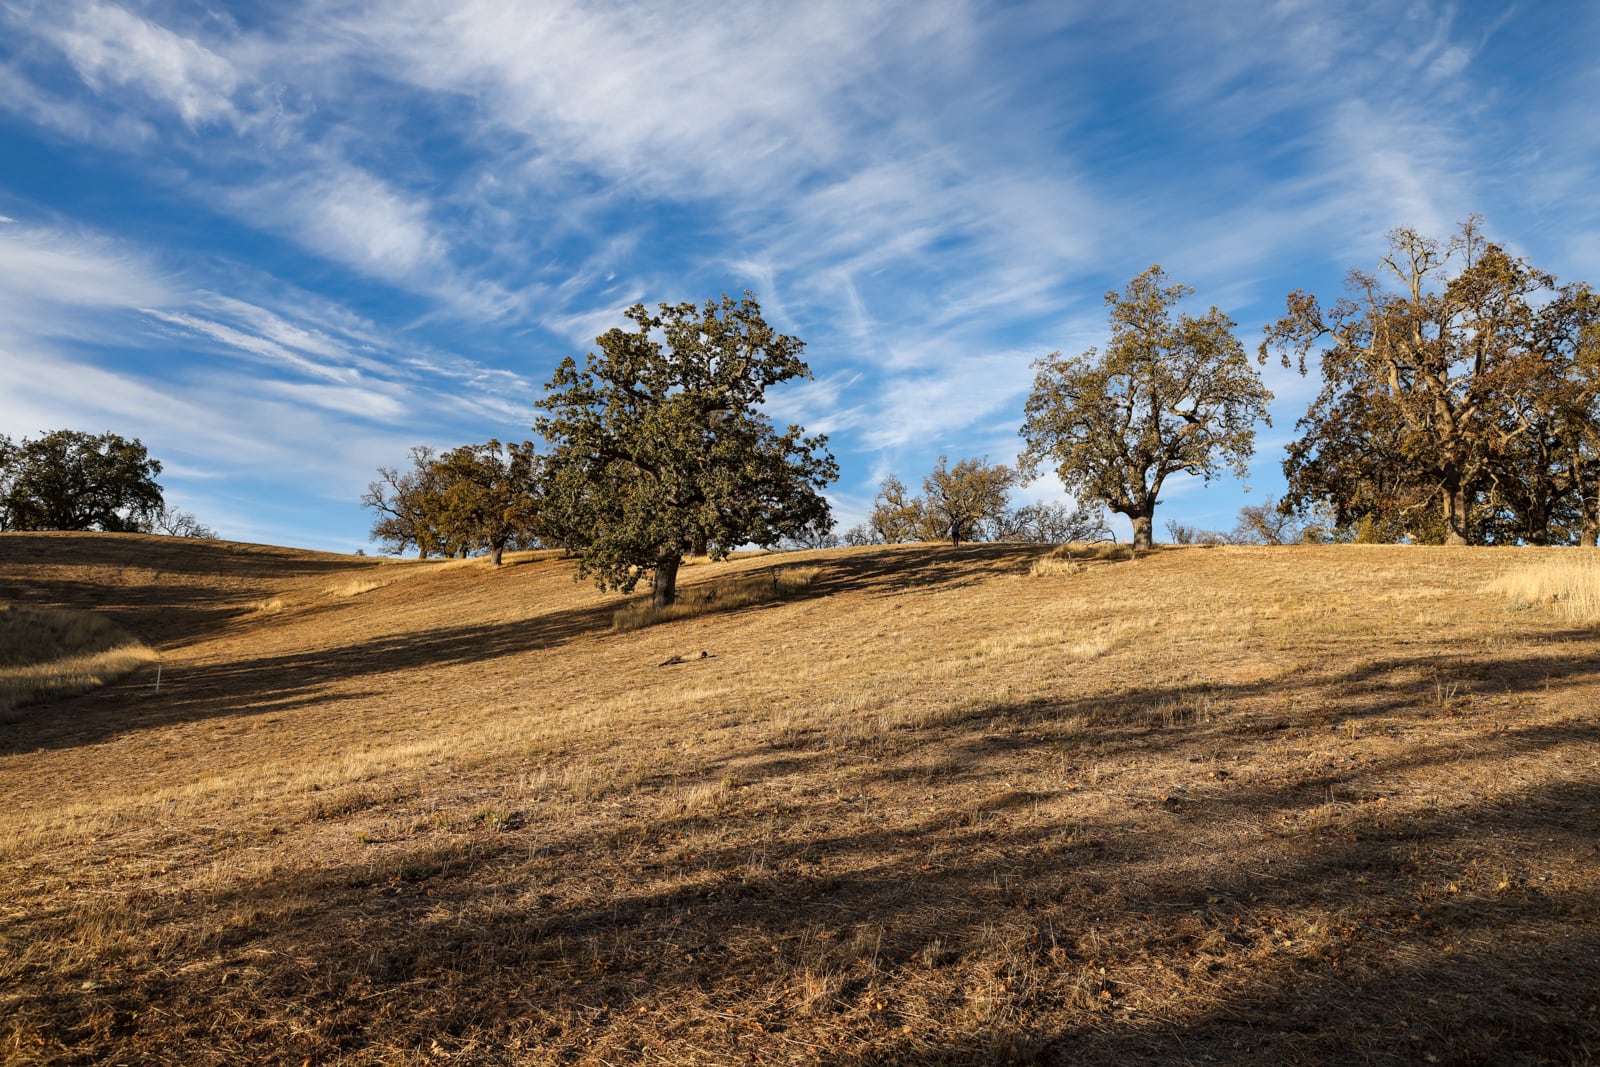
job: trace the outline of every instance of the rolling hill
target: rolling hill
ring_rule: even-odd
[[[512,557],[510,565],[395,561],[140,535],[0,534],[0,603],[94,612],[143,640],[160,659],[101,689],[0,714],[0,1058],[12,1063],[660,1063],[1588,1062],[1600,1039],[1600,628],[1490,590],[1496,578],[1580,551],[1395,547],[1167,548],[1136,559],[1100,550],[1050,564],[1041,546],[902,546],[746,557],[684,570],[686,587],[792,567],[817,568],[811,584],[782,600],[620,633],[610,623],[628,599],[573,582],[573,564],[552,554]]]

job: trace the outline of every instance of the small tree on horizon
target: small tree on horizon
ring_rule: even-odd
[[[950,540],[952,546],[959,546],[962,541],[979,539],[983,523],[993,520],[1007,512],[1009,490],[1017,483],[1017,473],[1004,464],[989,464],[986,458],[961,460],[952,468],[946,456],[941,455],[935,469],[925,478],[921,509],[929,532]]]
[[[361,498],[361,506],[376,513],[369,539],[381,542],[385,551],[397,555],[412,547],[418,548],[420,559],[425,559],[431,554],[446,551],[442,538],[430,519],[430,496],[434,491],[434,467],[437,460],[435,449],[420,444],[410,449],[411,468],[378,467],[378,479],[371,482]]]
[[[1180,284],[1166,285],[1167,275],[1158,264],[1132,280],[1122,293],[1107,293],[1112,337],[1103,356],[1095,348],[1070,359],[1056,352],[1035,363],[1037,374],[1021,432],[1027,443],[1019,464],[1029,478],[1042,468],[1055,469],[1064,485],[1082,499],[1101,502],[1132,521],[1136,551],[1151,546],[1153,519],[1162,486],[1170,475],[1184,473],[1209,479],[1225,466],[1242,478],[1254,445],[1254,423],[1269,420],[1266,406],[1272,398],[1233,333],[1234,321],[1214,307],[1199,319],[1185,314],[1173,320],[1172,308],[1194,290]]]
[[[879,543],[893,544],[919,540],[922,523],[922,502],[917,498],[910,496],[906,486],[895,475],[891,474],[882,479],[867,522]]]
[[[433,494],[424,501],[428,519],[440,531],[445,543],[488,552],[491,565],[499,567],[507,546],[537,542],[544,531],[539,497],[541,461],[531,442],[502,444],[493,438],[486,443],[461,446],[443,453],[432,466]]]
[[[1003,513],[994,522],[993,540],[1053,544],[1093,541],[1111,537],[1103,509],[1098,505],[1086,508],[1038,501]]]
[[[150,518],[145,528],[145,532],[168,536],[210,540],[217,540],[218,534],[214,529],[201,523],[192,512],[171,509],[164,506],[160,512]]]

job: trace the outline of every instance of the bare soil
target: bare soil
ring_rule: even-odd
[[[1566,551],[1352,546],[1174,549],[1030,576],[1043,548],[916,546],[788,554],[780,562],[821,568],[794,598],[614,634],[619,598],[574,582],[569,560],[522,556],[506,566],[381,561],[257,546],[124,535],[0,534],[0,601],[101,611],[161,651],[162,661],[100,692],[9,712],[0,723],[0,1060],[9,1063],[355,1064],[1592,1063],[1600,1043],[1600,630],[1484,590],[1505,571]],[[760,570],[781,560],[761,556],[685,568],[687,585]]]

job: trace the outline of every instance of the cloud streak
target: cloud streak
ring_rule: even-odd
[[[286,433],[362,436],[396,447],[523,433],[554,361],[583,351],[634,302],[698,300],[752,286],[780,328],[803,337],[817,381],[774,394],[773,413],[830,432],[852,483],[894,464],[910,482],[943,451],[1008,460],[1034,357],[1103,341],[1102,294],[1157,261],[1237,319],[1247,349],[1293,287],[1333,293],[1346,267],[1370,265],[1394,224],[1441,233],[1474,210],[1548,269],[1582,278],[1600,241],[1600,195],[1592,180],[1600,123],[1587,105],[1600,85],[1591,56],[1600,14],[1525,6],[1495,12],[1451,3],[1325,5],[1285,0],[1252,11],[1161,0],[1132,9],[1083,4],[776,3],[656,5],[568,0],[295,0],[269,9],[78,0],[12,2],[0,10],[0,108],[17,137],[19,182],[0,186],[0,230],[0,341],[19,357],[83,367],[239,411],[266,428],[259,456],[307,455]],[[78,410],[69,396],[32,390],[25,417]],[[1275,418],[1292,426],[1306,390],[1284,382]]]

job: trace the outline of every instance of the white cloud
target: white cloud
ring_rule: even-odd
[[[173,109],[189,126],[237,117],[231,98],[240,81],[229,61],[195,41],[147,21],[114,4],[90,2],[77,7],[63,23],[44,23],[42,33],[60,48],[86,84],[102,94],[129,88],[138,89]]]
[[[349,382],[360,376],[347,368],[332,367],[312,361],[269,338],[236,329],[227,325],[185,313],[147,309],[146,314],[155,319],[209,338],[237,351],[316,377],[342,382]]]
[[[407,413],[407,406],[392,388],[381,390],[368,387],[316,385],[279,381],[259,383],[263,394],[279,397],[301,410],[310,407],[356,416],[366,420],[385,421],[398,419]]]
[[[961,5],[883,7],[849,3],[640,6],[566,3],[509,4],[486,0],[413,0],[346,16],[339,29],[366,42],[367,61],[428,90],[467,94],[481,101],[493,126],[527,135],[541,150],[601,171],[631,186],[678,195],[697,189],[706,194],[763,183],[793,184],[797,162],[806,170],[828,165],[853,142],[840,136],[841,125],[851,121],[849,87],[881,77],[886,61],[912,55],[931,66],[952,60],[963,44],[968,19]]]
[[[411,278],[423,267],[439,267],[445,259],[446,243],[429,222],[430,206],[426,201],[409,195],[360,168],[330,160],[314,170],[237,188],[224,195],[225,202],[242,218],[269,230],[287,230],[301,243],[323,255],[376,276],[401,281]]]
[[[893,451],[913,444],[932,452],[961,437],[1003,411],[1020,410],[1020,398],[1027,393],[1032,381],[1028,367],[1036,353],[1013,352],[985,355],[946,352],[943,356],[923,355],[930,369],[922,373],[890,375],[879,387],[876,405],[861,414],[859,435],[866,447]]]
[[[91,340],[103,343],[121,339],[128,327],[117,316],[151,304],[160,304],[173,299],[177,284],[146,255],[114,240],[94,233],[12,223],[0,230],[0,339],[48,337]]]

